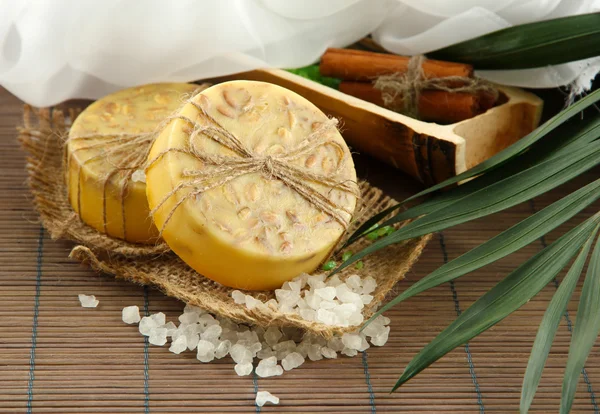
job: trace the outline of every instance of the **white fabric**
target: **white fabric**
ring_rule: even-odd
[[[343,47],[371,33],[387,50],[402,54],[424,53],[463,40],[515,24],[600,10],[600,0],[200,0],[18,0],[0,0],[0,84],[25,101],[37,106],[51,105],[70,98],[96,98],[123,87],[158,81],[189,81],[261,67],[300,67],[315,62],[327,47]],[[512,71],[481,71],[479,75],[502,83],[533,87],[547,87],[573,83],[582,90],[600,68],[599,58],[581,62],[541,69]]]
[[[396,0],[395,8],[373,34],[375,40],[388,50],[398,54],[409,55],[426,53],[462,41],[515,25],[578,14],[600,11],[600,0],[463,0],[459,1],[429,0]],[[580,93],[591,87],[591,81],[600,70],[600,57],[566,64],[525,70],[477,71],[477,75],[498,83],[531,88],[548,88],[571,84],[575,93]]]

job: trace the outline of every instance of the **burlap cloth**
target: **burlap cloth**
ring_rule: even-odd
[[[98,232],[81,221],[69,204],[64,175],[64,140],[71,122],[80,111],[73,108],[66,113],[56,108],[35,109],[25,105],[23,125],[18,128],[20,142],[29,155],[27,159],[28,184],[43,224],[53,239],[64,238],[78,243],[69,256],[90,265],[94,269],[134,282],[159,287],[165,294],[205,309],[212,313],[228,317],[236,321],[260,325],[295,326],[328,337],[336,333],[355,330],[357,327],[341,328],[302,319],[299,315],[280,312],[274,308],[259,307],[249,311],[244,305],[234,304],[230,289],[202,276],[189,267],[162,243],[151,246],[136,245],[115,239]],[[401,280],[420,255],[430,236],[425,236],[388,247],[366,257],[363,269],[357,270],[351,266],[339,274],[342,279],[352,274],[358,274],[362,277],[369,275],[378,280],[373,300],[364,310],[365,319],[371,315],[397,282]],[[348,235],[370,216],[395,203],[380,190],[361,182],[362,201],[355,220],[348,229]],[[274,297],[273,292],[247,292],[263,302]],[[370,243],[364,238],[351,247],[356,252]]]

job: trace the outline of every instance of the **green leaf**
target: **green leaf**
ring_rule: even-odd
[[[505,166],[506,163],[526,150],[575,115],[596,102],[600,99],[600,89],[587,96],[556,115],[538,128],[514,144],[485,161],[470,169],[458,175],[418,193],[400,203],[385,210],[373,216],[358,228],[350,237],[345,245],[348,245],[355,241],[364,234],[369,229],[389,214],[400,208],[407,202],[421,197],[446,187],[480,175],[492,171],[500,166]],[[424,210],[432,204],[428,206],[421,207],[421,212],[413,210],[411,213],[404,213],[404,219],[414,217],[432,210]],[[445,195],[446,200],[457,196],[455,194]],[[588,128],[595,130],[595,124],[594,124]],[[567,132],[567,138],[573,135]],[[587,131],[588,135],[594,132]],[[467,192],[471,190],[459,190]],[[464,184],[458,188],[464,187]],[[594,120],[598,120],[597,116]]]
[[[574,291],[584,266],[595,236],[597,232],[597,228],[590,236],[577,257],[549,304],[542,320],[535,340],[531,351],[529,360],[523,382],[520,405],[520,413],[527,413],[532,402],[540,381],[542,373],[552,344],[561,320],[566,311],[568,303]]]
[[[599,213],[574,228],[543,250],[528,260],[481,297],[414,357],[407,366],[393,389],[394,390],[450,351],[488,329],[525,304],[551,281],[571,259],[597,228],[600,215]]]
[[[339,89],[340,79],[328,77],[321,75],[318,64],[311,65],[294,69],[287,69],[287,71],[303,77],[305,78],[335,89]]]
[[[600,55],[600,13],[584,14],[520,25],[504,29],[437,50],[427,54],[431,58],[472,64],[477,69],[522,69],[555,65],[593,57]]]
[[[576,321],[573,332],[563,381],[560,413],[568,413],[571,408],[582,369],[600,331],[600,239],[598,239],[592,254],[582,289],[580,302],[578,308]]]
[[[598,164],[600,160],[600,141],[596,141],[587,146],[563,155],[559,158],[553,158],[532,167],[526,170],[466,196],[460,200],[410,223],[388,236],[381,238],[343,262],[335,271],[335,273],[367,255],[391,244],[418,237],[498,212],[535,197],[566,182]]]
[[[445,264],[411,286],[380,309],[364,324],[363,328],[382,313],[401,302],[424,291],[455,279],[507,256],[534,241],[568,220],[600,198],[600,178],[538,212],[461,256]]]

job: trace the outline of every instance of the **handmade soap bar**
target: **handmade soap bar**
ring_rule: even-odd
[[[93,103],[78,116],[70,129],[66,157],[68,166],[66,171],[71,205],[85,223],[106,234],[132,242],[149,243],[156,241],[158,232],[150,217],[145,191],[143,168],[151,143],[155,137],[153,133],[158,124],[181,105],[185,99],[198,89],[198,85],[173,83],[147,85],[126,89],[107,96]]]
[[[232,81],[212,86],[191,99],[165,128],[152,146],[146,171],[148,200],[156,224],[169,246],[189,265],[203,275],[228,286],[251,290],[274,289],[301,273],[313,271],[328,255],[350,222],[357,200],[356,174],[349,150],[335,126],[335,120],[328,119],[319,109],[302,97],[286,89],[269,83],[246,81]]]

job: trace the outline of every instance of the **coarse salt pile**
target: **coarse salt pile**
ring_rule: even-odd
[[[262,306],[268,306],[285,313],[296,313],[306,320],[319,322],[327,325],[344,327],[361,325],[364,320],[362,311],[364,307],[372,302],[373,298],[371,294],[377,287],[375,279],[369,276],[361,279],[359,275],[351,275],[343,281],[336,275],[326,279],[326,274],[313,275],[303,274],[289,282],[285,282],[281,289],[275,290],[276,299],[272,299],[264,303],[238,290],[232,292],[232,297],[237,304],[243,304],[250,310]]]
[[[131,324],[139,320],[139,332],[148,337],[150,344],[162,346],[171,341],[169,351],[178,354],[187,350],[196,351],[197,359],[202,362],[208,362],[230,356],[235,363],[234,370],[240,376],[250,375],[254,370],[259,377],[278,376],[303,364],[308,359],[315,361],[325,358],[337,358],[338,353],[348,356],[354,356],[359,352],[368,349],[370,345],[381,346],[387,341],[390,329],[387,325],[391,322],[387,317],[379,316],[361,332],[343,334],[328,340],[316,335],[306,334],[303,330],[293,327],[271,327],[265,328],[236,323],[229,319],[220,316],[216,317],[197,307],[186,304],[183,314],[178,317],[179,325],[171,321],[167,322],[165,314],[161,312],[139,318],[139,307],[130,305],[122,310],[123,322]],[[318,306],[319,310],[330,310],[335,316],[335,320],[346,326],[350,325],[350,321],[363,321],[355,315],[354,309],[362,309],[365,303],[361,297],[368,296],[374,289],[373,281],[368,278],[361,280],[351,276],[343,283],[336,281],[325,283],[324,278],[306,279],[304,275],[276,291],[277,303],[285,306],[283,298],[286,294],[293,297],[294,305],[286,308],[290,310],[298,308],[298,301],[306,300],[332,303],[328,309]],[[351,308],[352,311],[343,312],[339,309]],[[301,292],[305,284],[311,288]],[[248,296],[244,296],[245,304],[254,302],[245,300]],[[357,304],[359,299],[362,305]],[[255,358],[258,362],[255,366]]]

